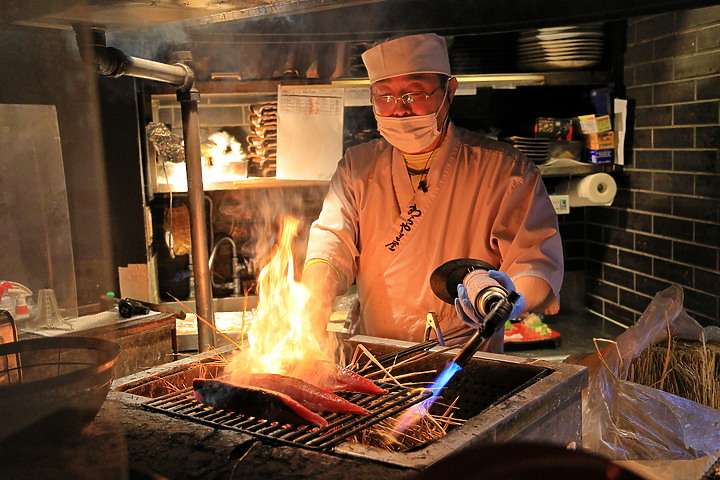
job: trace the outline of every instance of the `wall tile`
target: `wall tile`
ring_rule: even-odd
[[[720,126],[699,127],[696,128],[696,138],[695,147],[701,149],[716,149],[720,148]]]
[[[689,197],[674,197],[672,200],[672,214],[676,216],[714,222],[718,221],[719,214],[718,209],[718,200],[712,199],[695,198]]]
[[[639,169],[672,170],[673,154],[671,150],[635,150],[635,167]]]
[[[636,272],[647,273],[649,274],[652,270],[652,257],[638,253],[621,250],[618,252],[619,258],[618,265],[629,270]]]
[[[716,99],[720,98],[720,76],[712,76],[714,77],[701,78],[696,80],[697,86],[697,100]]]
[[[635,199],[635,207],[637,210],[655,213],[659,213],[670,214],[672,206],[672,198],[667,195],[644,192],[637,192]]]
[[[606,302],[604,306],[604,313],[606,317],[615,321],[622,323],[626,325],[631,325],[635,323],[638,316],[637,313],[633,312],[628,309]]]
[[[618,210],[612,208],[604,207],[586,207],[588,210],[587,214],[588,221],[592,223],[601,223],[599,224],[618,226]]]
[[[589,260],[597,261],[603,263],[617,264],[618,260],[618,248],[596,243],[588,242],[585,252],[586,255]]]
[[[673,124],[678,125],[690,125],[707,124],[718,125],[718,103],[714,101],[703,102],[675,105],[673,112]]]
[[[584,240],[585,236],[585,225],[581,223],[568,223],[566,224],[560,224],[559,227],[560,233],[563,240]]]
[[[594,261],[588,258],[586,262],[586,270],[589,278],[594,278],[598,279],[602,277],[602,265],[600,262]]]
[[[712,223],[694,222],[694,241],[698,243],[717,247],[720,242],[720,226],[716,223]]]
[[[675,59],[674,79],[683,79],[716,74],[720,72],[720,51],[716,51]],[[664,68],[658,67],[656,74],[661,76],[667,73]]]
[[[669,128],[657,128],[653,129],[653,146],[656,148],[690,148],[694,147],[694,132],[693,128],[681,127]]]
[[[640,87],[632,87],[626,89],[626,94],[628,99],[634,101],[636,107],[641,107],[651,105],[653,104],[653,86],[642,86]]]
[[[635,64],[645,62],[654,58],[654,41],[644,41],[646,42],[637,43],[627,46],[624,57],[624,62],[626,65],[631,64]]]
[[[635,248],[635,238],[636,234],[632,232],[617,228],[605,228],[604,237],[604,243],[610,245],[628,249],[632,249]]]
[[[692,221],[662,216],[653,216],[653,234],[674,238],[688,240],[693,240],[694,234],[694,224]],[[665,257],[670,258],[670,253],[669,251]]]
[[[596,324],[602,323],[604,319],[602,317],[604,309],[604,303],[602,299],[598,297],[588,294],[585,298],[585,305],[587,309],[589,314],[594,320]]]
[[[720,19],[720,5],[719,5],[702,8],[678,11],[676,15],[677,21],[677,30],[696,29],[701,26],[716,22]]]
[[[619,305],[636,311],[642,313],[652,301],[652,297],[641,294],[633,290],[619,289]]]
[[[698,51],[711,50],[717,49],[720,44],[720,25],[715,25],[710,27],[702,29],[698,31],[697,40],[697,47]]]
[[[697,43],[697,31],[690,31],[683,33],[677,34],[655,40],[655,49],[653,58],[658,59],[675,57],[688,54],[695,52]]]
[[[666,104],[683,102],[687,102],[695,100],[695,96],[696,80],[689,80],[687,81],[682,81],[655,85],[653,88],[653,99],[656,104]]]
[[[694,191],[694,176],[691,174],[681,174],[665,172],[654,172],[651,174],[652,178],[652,190],[655,192],[685,194],[691,195]]]
[[[664,260],[657,258],[653,258],[653,270],[652,275],[658,279],[665,280],[687,286],[692,285],[693,275],[693,271],[692,267],[678,264],[674,262]]]
[[[612,203],[612,207],[620,208],[624,209],[633,208],[633,203],[634,193],[629,190],[625,189],[618,189]]]
[[[639,252],[666,258],[670,258],[672,251],[672,242],[669,240],[650,235],[644,235],[639,233],[635,235],[635,242],[634,249]],[[692,225],[690,225],[690,230],[692,233]],[[644,271],[649,272],[649,267]],[[656,219],[660,217],[655,217]]]
[[[607,264],[603,265],[603,280],[632,290],[634,287],[634,273],[629,271],[620,269]]]
[[[563,253],[566,259],[569,258],[581,258],[581,259],[585,257],[585,241],[563,241]]]
[[[707,151],[698,150],[677,151],[673,153],[673,170],[678,171],[702,172],[711,173],[720,173],[720,157],[717,151],[705,150]]]
[[[642,232],[651,233],[652,231],[652,216],[644,213],[636,212],[627,212],[625,216],[625,221],[620,226],[630,230],[637,230]]]
[[[695,175],[695,195],[704,196],[715,198],[720,198],[720,175]]]
[[[675,13],[673,12],[651,16],[639,20],[635,27],[636,41],[640,42],[650,39],[659,38],[673,32],[675,28]]]
[[[585,271],[585,258],[564,258],[564,271],[568,272],[571,271]]]
[[[596,224],[588,224],[586,231],[586,240],[590,242],[595,242],[599,243],[603,242],[604,237],[603,235],[604,227]]]
[[[716,269],[718,261],[718,248],[705,247],[690,243],[675,241],[673,244],[673,252],[672,259],[681,262],[708,269]]]
[[[660,126],[672,124],[673,113],[672,106],[662,106],[660,107],[640,107],[636,109],[635,126],[637,127]]]
[[[599,280],[595,279],[587,283],[587,291],[592,294],[603,298],[616,303],[618,302],[618,287]]]
[[[680,77],[674,74],[674,64],[672,60],[664,59],[660,60],[636,65],[635,69],[636,85],[665,82],[681,78],[688,78],[692,76],[699,76],[699,73],[694,75],[690,74],[701,68],[693,63],[687,62],[682,65],[684,76]]]
[[[720,274],[716,271],[712,272],[695,268],[694,275],[694,286],[697,290],[711,294],[716,296],[720,296]]]
[[[633,148],[637,149],[640,148],[653,148],[653,130],[648,128],[638,128],[633,131]]]
[[[654,297],[656,293],[662,291],[671,286],[671,282],[657,279],[646,275],[636,274],[635,288],[638,292],[649,296]]]
[[[684,299],[683,306],[689,311],[691,315],[696,312],[702,315],[711,316],[710,312],[717,312],[718,306],[718,298],[692,289],[686,288],[684,291]]]

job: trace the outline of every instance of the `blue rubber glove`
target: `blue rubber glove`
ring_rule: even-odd
[[[519,299],[514,303],[513,308],[509,317],[508,320],[514,320],[524,311],[525,305],[525,299],[523,295],[516,291],[515,287],[512,281],[506,273],[494,270],[489,270],[488,273],[489,277],[494,279],[510,292],[511,291],[515,291],[519,294]]]
[[[457,287],[458,296],[455,300],[455,308],[459,319],[472,328],[477,329],[481,328],[484,324],[484,319],[474,307],[468,296],[467,290],[461,282]]]

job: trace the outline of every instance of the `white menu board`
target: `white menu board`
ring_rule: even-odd
[[[315,87],[280,86],[278,93],[278,111],[277,178],[305,180],[326,180],[330,179],[343,152],[343,89]]]

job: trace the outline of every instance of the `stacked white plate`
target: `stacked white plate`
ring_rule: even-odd
[[[601,62],[603,53],[603,23],[598,23],[584,25],[548,28],[526,30],[519,33],[517,47],[517,67],[523,70],[534,71],[572,69],[586,68],[594,66]]]
[[[513,136],[509,137],[503,138],[501,140],[514,146],[528,157],[532,161],[537,164],[543,163],[547,160],[549,148],[550,139],[546,138],[536,138],[517,136]]]

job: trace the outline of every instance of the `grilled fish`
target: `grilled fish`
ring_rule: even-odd
[[[310,410],[365,415],[369,413],[366,409],[357,405],[334,394],[329,391],[297,378],[278,374],[252,374],[247,379],[243,379],[243,383],[285,394]]]
[[[283,393],[276,392],[262,388],[242,385],[235,385],[218,380],[197,378],[192,381],[195,399],[199,402],[217,408],[227,410],[247,416],[265,419],[269,421],[302,425],[313,424],[323,427],[328,425],[326,420]]]
[[[318,371],[322,371],[322,377],[318,384],[320,387],[330,391],[344,391],[373,394],[384,394],[388,392],[383,389],[370,380],[346,368],[331,362],[316,360],[315,363]]]

